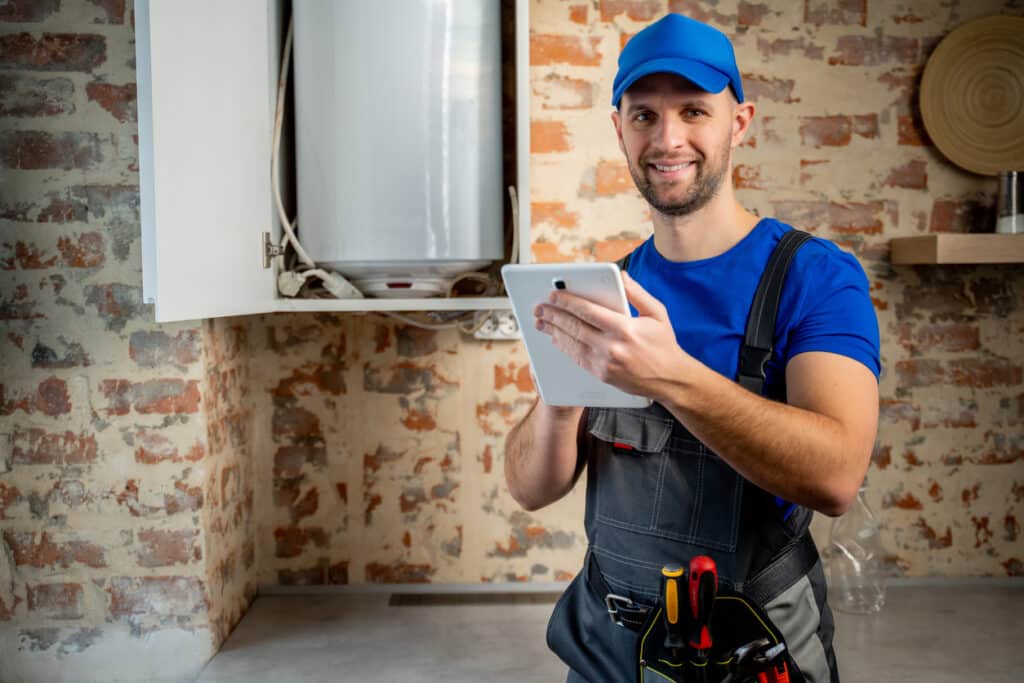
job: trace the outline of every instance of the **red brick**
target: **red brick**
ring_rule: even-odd
[[[368,583],[429,583],[432,576],[437,571],[429,564],[416,564],[397,561],[387,565],[375,562],[368,563],[365,568],[366,579]]]
[[[13,246],[13,253],[1,261],[3,270],[12,270],[16,268],[24,270],[33,270],[48,269],[54,267],[58,260],[58,256],[45,253],[39,249],[37,245],[20,241],[16,241]],[[10,254],[9,243],[4,243],[4,246]]]
[[[202,559],[202,552],[197,542],[197,532],[192,529],[162,530],[152,529],[143,529],[138,531],[137,538],[142,547],[137,553],[137,560],[139,565],[145,567],[164,567],[179,564],[188,564]]]
[[[879,123],[877,114],[868,114],[864,115],[853,115],[853,132],[859,136],[868,139],[877,139],[879,136]]]
[[[789,39],[776,38],[770,41],[758,36],[757,42],[758,50],[763,61],[768,62],[772,61],[774,57],[786,57],[796,52],[800,52],[808,59],[819,61],[823,59],[824,48],[814,44],[804,37]]]
[[[532,121],[531,126],[531,154],[544,154],[570,151],[571,147],[569,140],[569,132],[565,123],[558,121]]]
[[[83,607],[82,603],[83,591],[81,584],[75,583],[54,583],[48,584],[28,585],[27,590],[27,600],[28,610],[39,617],[62,620],[79,619],[83,617]]]
[[[3,537],[10,549],[16,565],[45,569],[53,569],[59,565],[66,569],[75,564],[96,568],[103,568],[107,566],[104,549],[92,543],[81,541],[52,542],[45,531],[39,535],[38,540],[35,532],[23,532],[3,531]]]
[[[107,412],[113,415],[126,415],[133,409],[140,414],[181,414],[196,413],[201,399],[197,380],[157,379],[134,383],[127,380],[104,380],[101,384],[101,391],[109,400]]]
[[[952,545],[952,535],[951,530],[948,526],[944,534],[940,536],[927,522],[922,516],[914,525],[919,531],[921,538],[927,541],[929,549],[938,549],[947,548]]]
[[[0,520],[8,519],[7,511],[22,501],[22,496],[20,490],[12,485],[8,485],[0,481]]]
[[[113,617],[120,617],[158,613],[163,618],[178,616],[186,616],[201,613],[207,606],[203,585],[196,577],[164,576],[150,577],[111,577],[107,591],[111,597],[110,612]]]
[[[569,7],[569,16],[571,22],[585,26],[588,22],[588,5],[574,5]]]
[[[909,146],[930,146],[932,143],[923,126],[915,117],[907,115],[900,115],[898,118],[898,144]]]
[[[315,527],[309,528],[286,527],[275,529],[274,534],[276,544],[274,557],[283,558],[295,557],[301,555],[310,543],[320,548],[327,547],[327,536],[321,528]]]
[[[58,239],[57,247],[61,254],[63,265],[68,268],[93,268],[103,265],[105,261],[105,243],[101,233],[92,232],[80,234],[74,239],[66,236]]]
[[[89,72],[106,61],[106,40],[103,36],[94,34],[56,33],[44,33],[41,38],[35,38],[30,33],[0,34],[0,68],[23,70],[54,71],[76,71]]]
[[[183,448],[179,449],[178,441],[168,438],[155,429],[145,428],[139,428],[135,436],[135,461],[145,464],[154,464],[164,462],[180,463],[185,462],[197,462],[205,456],[206,452],[205,446],[200,442],[196,441],[187,451]]]
[[[621,258],[632,251],[644,241],[642,238],[624,238],[620,239],[615,239],[599,240],[594,243],[593,252],[594,260],[600,262],[614,262]]]
[[[309,466],[316,469],[323,469],[326,464],[326,450],[322,444],[303,444],[284,446],[279,447],[275,453],[273,472],[275,479],[297,477],[301,476],[304,466]],[[372,458],[372,455],[367,455],[366,458]]]
[[[72,465],[94,463],[97,456],[97,443],[94,435],[84,433],[77,435],[68,430],[63,433],[48,433],[41,429],[29,429],[25,431],[15,430],[11,438],[13,463],[21,465]]]
[[[172,515],[178,512],[189,511],[193,512],[202,508],[204,501],[201,487],[198,486],[190,487],[183,482],[179,481],[174,484],[174,493],[164,495],[164,509],[167,515]]]
[[[901,109],[907,110],[912,104],[918,85],[919,74],[912,72],[908,72],[904,67],[887,72],[878,77],[878,82],[885,84],[890,91],[896,92],[897,96],[893,103],[900,105]],[[908,116],[901,116],[900,121],[904,118],[912,118]]]
[[[929,223],[929,232],[936,233],[955,232],[959,233],[982,231],[990,226],[991,210],[989,205],[975,200],[952,200],[938,199],[933,202],[931,215]]]
[[[672,13],[679,13],[705,23],[716,23],[726,27],[730,26],[734,23],[737,17],[721,13],[713,9],[708,9],[708,5],[717,4],[703,0],[669,0],[669,4],[668,11]]]
[[[200,354],[200,330],[196,329],[181,330],[173,337],[161,330],[132,332],[129,341],[129,357],[141,367],[152,368],[166,366],[186,368],[197,362]]]
[[[41,381],[34,393],[14,393],[8,398],[5,385],[0,384],[0,415],[11,415],[17,410],[21,410],[28,414],[38,412],[54,417],[71,412],[71,403],[65,381],[54,377]]]
[[[867,16],[867,0],[805,0],[804,7],[804,22],[815,26],[832,25],[855,25],[866,26]]]
[[[887,446],[880,446],[875,448],[872,454],[871,463],[880,470],[886,469],[891,463],[891,447]]]
[[[887,186],[911,189],[927,189],[927,174],[925,162],[920,160],[913,160],[892,169],[883,184]]]
[[[844,234],[877,234],[882,232],[883,224],[879,214],[883,211],[894,211],[890,202],[875,201],[866,203],[856,203],[852,202],[844,204],[830,203],[829,208],[829,225],[833,231]]]
[[[322,434],[319,420],[315,414],[301,407],[276,407],[273,414],[271,427],[273,436],[277,438],[291,437],[296,438],[305,438],[318,437]]]
[[[745,73],[741,75],[744,94],[747,98],[755,101],[760,100],[768,100],[785,103],[799,102],[801,98],[794,98],[792,95],[796,80],[790,79],[773,78]]]
[[[519,391],[526,392],[534,391],[534,387],[532,379],[529,364],[524,364],[518,367],[514,362],[509,362],[506,366],[498,364],[494,366],[494,387],[495,391],[499,391],[505,387],[511,385],[516,387]]]
[[[70,132],[56,133],[37,131],[8,130],[0,132],[0,167],[17,170],[70,169],[90,169],[100,164],[104,159],[99,135],[95,133],[81,132]]]
[[[911,387],[932,386],[944,382],[946,378],[945,370],[940,361],[921,359],[899,361],[894,365],[902,387]]]
[[[980,330],[977,324],[961,323],[947,323],[925,324],[921,323],[916,326],[913,333],[913,348],[923,351],[940,351],[957,352],[977,350],[981,348],[980,337]]]
[[[647,22],[660,16],[664,10],[664,3],[660,0],[600,0],[600,8],[601,20],[607,22],[611,21],[624,12],[632,21]]]
[[[951,381],[954,385],[976,388],[989,388],[999,386],[1013,386],[1020,385],[1022,381],[1022,366],[1004,359],[988,358],[958,358],[948,362]]]
[[[33,368],[56,369],[78,367],[86,367],[92,365],[92,360],[79,343],[75,342],[68,343],[62,341],[65,347],[64,357],[60,357],[53,349],[37,341],[31,352]]]
[[[557,64],[566,64],[580,66],[600,66],[602,62],[602,54],[596,49],[600,43],[600,37],[591,37],[586,43],[580,37],[552,34],[540,34],[532,33],[530,41],[530,66],[541,66]]]
[[[924,509],[921,501],[911,493],[907,492],[899,496],[893,493],[888,494],[882,501],[882,509],[897,508],[907,510],[919,510]]]
[[[35,117],[54,116],[74,113],[75,109],[73,101],[74,87],[70,79],[64,78],[38,78],[16,75],[0,75],[0,117]],[[4,6],[0,6],[1,13]]]
[[[28,299],[29,293],[27,285],[18,284],[8,299],[0,299],[0,320],[27,320],[45,317],[35,310],[36,302]],[[0,394],[0,414],[4,414],[4,403],[1,391]]]
[[[600,196],[611,196],[633,191],[635,187],[627,164],[623,161],[600,161],[596,168],[595,191]]]
[[[801,143],[815,147],[832,146],[847,146],[852,140],[852,119],[848,116],[815,116],[813,117],[801,117],[800,129]]]
[[[741,0],[738,5],[737,10],[737,25],[742,26],[756,26],[760,25],[762,20],[770,11],[769,5],[761,3],[755,4]],[[746,89],[746,84],[744,81],[744,89]]]
[[[95,306],[100,317],[105,321],[107,328],[116,332],[120,332],[129,320],[139,315],[143,310],[140,288],[118,283],[112,283],[103,285],[89,285],[84,288],[86,304]]]
[[[136,83],[130,83],[120,86],[99,82],[91,82],[86,85],[86,93],[89,100],[97,103],[104,109],[113,115],[115,119],[123,123],[128,122],[133,122],[137,121],[136,100]]]
[[[746,164],[736,164],[733,169],[733,184],[736,189],[763,189],[760,171],[760,167]]]
[[[545,110],[564,110],[589,109],[593,107],[594,99],[594,83],[587,80],[568,77],[555,74],[550,74],[541,79],[533,79],[532,87],[534,96]]]
[[[531,218],[534,225],[548,224],[558,228],[578,228],[579,214],[567,210],[564,202],[532,202],[531,207]]]
[[[533,241],[531,245],[531,251],[534,262],[542,263],[570,262],[576,260],[573,254],[566,254],[560,251],[557,244],[552,242]]]
[[[434,418],[429,412],[413,408],[409,408],[406,415],[402,420],[402,423],[406,428],[414,431],[425,432],[432,431],[437,428],[437,424]]]
[[[0,22],[39,22],[60,10],[60,0],[7,0],[4,4],[0,4]]]
[[[893,399],[880,399],[879,404],[880,411],[879,416],[880,422],[886,422],[893,423],[902,422],[908,424],[912,431],[917,431],[920,427],[921,421],[920,412],[920,408],[908,401]]]
[[[880,36],[846,35],[838,38],[835,50],[837,54],[829,59],[829,64],[851,66],[875,66],[889,64],[916,64],[919,57],[919,41],[915,38],[892,36]]]
[[[75,185],[56,191],[47,193],[41,200],[34,201],[21,199],[0,203],[0,218],[25,222],[53,223],[80,222],[115,216],[123,217],[127,221],[138,221],[139,191],[138,186],[108,185]]]

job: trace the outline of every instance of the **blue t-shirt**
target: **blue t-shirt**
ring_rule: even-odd
[[[666,306],[678,343],[685,351],[724,376],[735,379],[749,311],[758,284],[772,252],[783,234],[793,228],[769,217],[759,221],[749,234],[727,251],[711,258],[685,262],[671,262],[657,252],[652,236],[632,253],[627,271],[645,289]],[[783,286],[775,328],[773,356],[766,369],[765,395],[774,396],[785,382],[784,370],[788,361],[801,352],[822,351],[844,355],[865,364],[878,378],[880,371],[879,330],[866,276],[858,261],[826,239],[813,238],[800,247],[791,264]]]

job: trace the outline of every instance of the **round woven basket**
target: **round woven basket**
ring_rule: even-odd
[[[990,16],[963,24],[945,37],[928,60],[922,79],[920,99],[921,113],[926,130],[938,148],[950,161],[967,170],[984,175],[996,175],[1002,170],[1024,170],[1024,17]]]

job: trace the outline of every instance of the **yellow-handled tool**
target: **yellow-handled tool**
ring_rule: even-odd
[[[677,658],[680,649],[685,646],[685,630],[684,623],[686,618],[685,605],[680,601],[685,600],[686,593],[685,570],[680,564],[668,564],[662,567],[662,599],[666,630],[665,647],[670,649]]]

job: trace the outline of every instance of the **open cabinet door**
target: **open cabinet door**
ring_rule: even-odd
[[[265,312],[274,309],[276,301],[273,270],[263,268],[260,237],[263,232],[277,232],[270,183],[270,153],[280,41],[279,9],[272,0],[140,0],[136,3],[137,63],[144,297],[155,304],[157,322]]]

